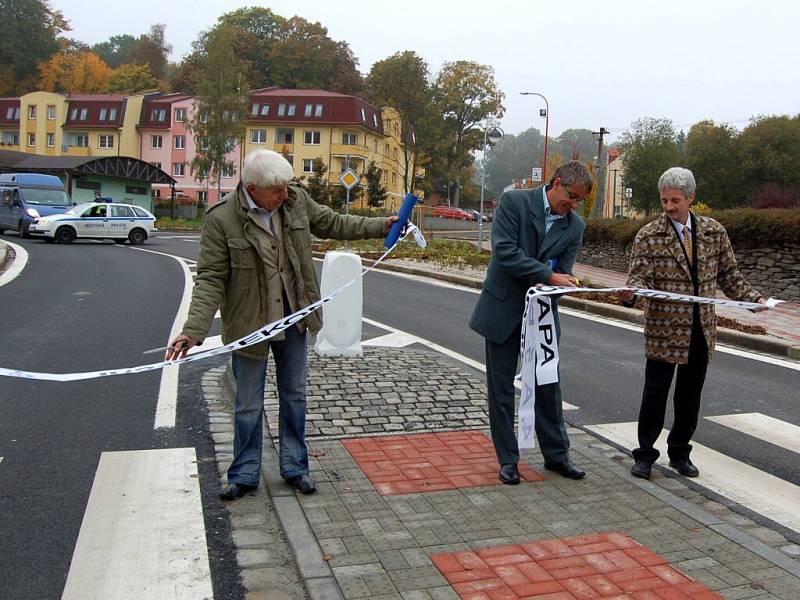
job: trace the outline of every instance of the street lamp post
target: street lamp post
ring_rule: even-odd
[[[574,140],[569,139],[561,137],[554,140],[555,142],[559,142],[561,143],[566,142],[571,144],[573,151],[572,160],[579,160],[579,152],[577,144]]]
[[[547,160],[548,133],[549,129],[549,104],[546,98],[543,94],[536,92],[521,92],[520,95],[534,95],[543,99],[545,103],[544,115],[541,114],[542,112],[540,108],[540,116],[545,116],[546,120],[544,146],[544,152],[542,174],[542,183],[545,183],[547,180],[546,176]]]
[[[480,201],[478,231],[478,251],[482,252],[483,230],[483,220],[485,185],[486,157],[488,140],[496,141],[503,138],[504,132],[500,128],[493,126],[484,127],[483,155],[482,160],[482,175]]]

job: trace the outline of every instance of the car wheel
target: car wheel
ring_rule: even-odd
[[[55,236],[55,240],[61,243],[72,243],[77,236],[75,231],[72,227],[68,226],[62,226],[56,231]]]
[[[128,239],[132,245],[140,245],[144,243],[147,238],[147,233],[143,230],[138,228],[133,230],[129,234]]]
[[[123,244],[127,241],[126,239],[114,238],[113,241],[117,244]]]
[[[22,238],[27,238],[31,237],[26,226],[24,221],[20,220],[18,224],[18,229],[17,229],[19,237]]]

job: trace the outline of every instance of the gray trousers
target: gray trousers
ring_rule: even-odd
[[[488,405],[492,438],[499,464],[515,463],[519,462],[519,449],[514,427],[515,415],[515,394],[514,379],[519,359],[521,325],[503,342],[498,344],[485,340],[488,396]],[[538,444],[546,464],[558,464],[568,460],[570,444],[563,419],[560,383],[536,386],[535,415],[535,430]]]

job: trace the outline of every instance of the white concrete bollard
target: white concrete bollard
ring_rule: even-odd
[[[314,351],[321,356],[363,356],[361,344],[363,293],[362,280],[359,279],[322,307],[323,315],[323,326],[317,335]],[[358,256],[350,252],[332,251],[326,254],[323,264],[321,280],[321,294],[323,298],[358,275],[361,270],[361,262]]]

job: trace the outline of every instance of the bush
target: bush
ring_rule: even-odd
[[[179,230],[196,231],[201,229],[202,225],[202,220],[188,220],[181,218],[172,219],[168,217],[164,217],[156,219],[156,228],[159,230]]]
[[[469,266],[480,267],[488,265],[491,254],[486,251],[481,253],[473,243],[463,241],[435,238],[428,240],[427,248],[420,248],[413,240],[407,239],[396,247],[389,258],[403,258],[420,261],[427,261],[444,266]],[[349,250],[369,258],[377,258],[385,251],[382,240],[357,240],[348,242]],[[344,242],[337,240],[327,240],[314,244],[314,250],[325,252],[331,250],[340,250],[344,248]]]

